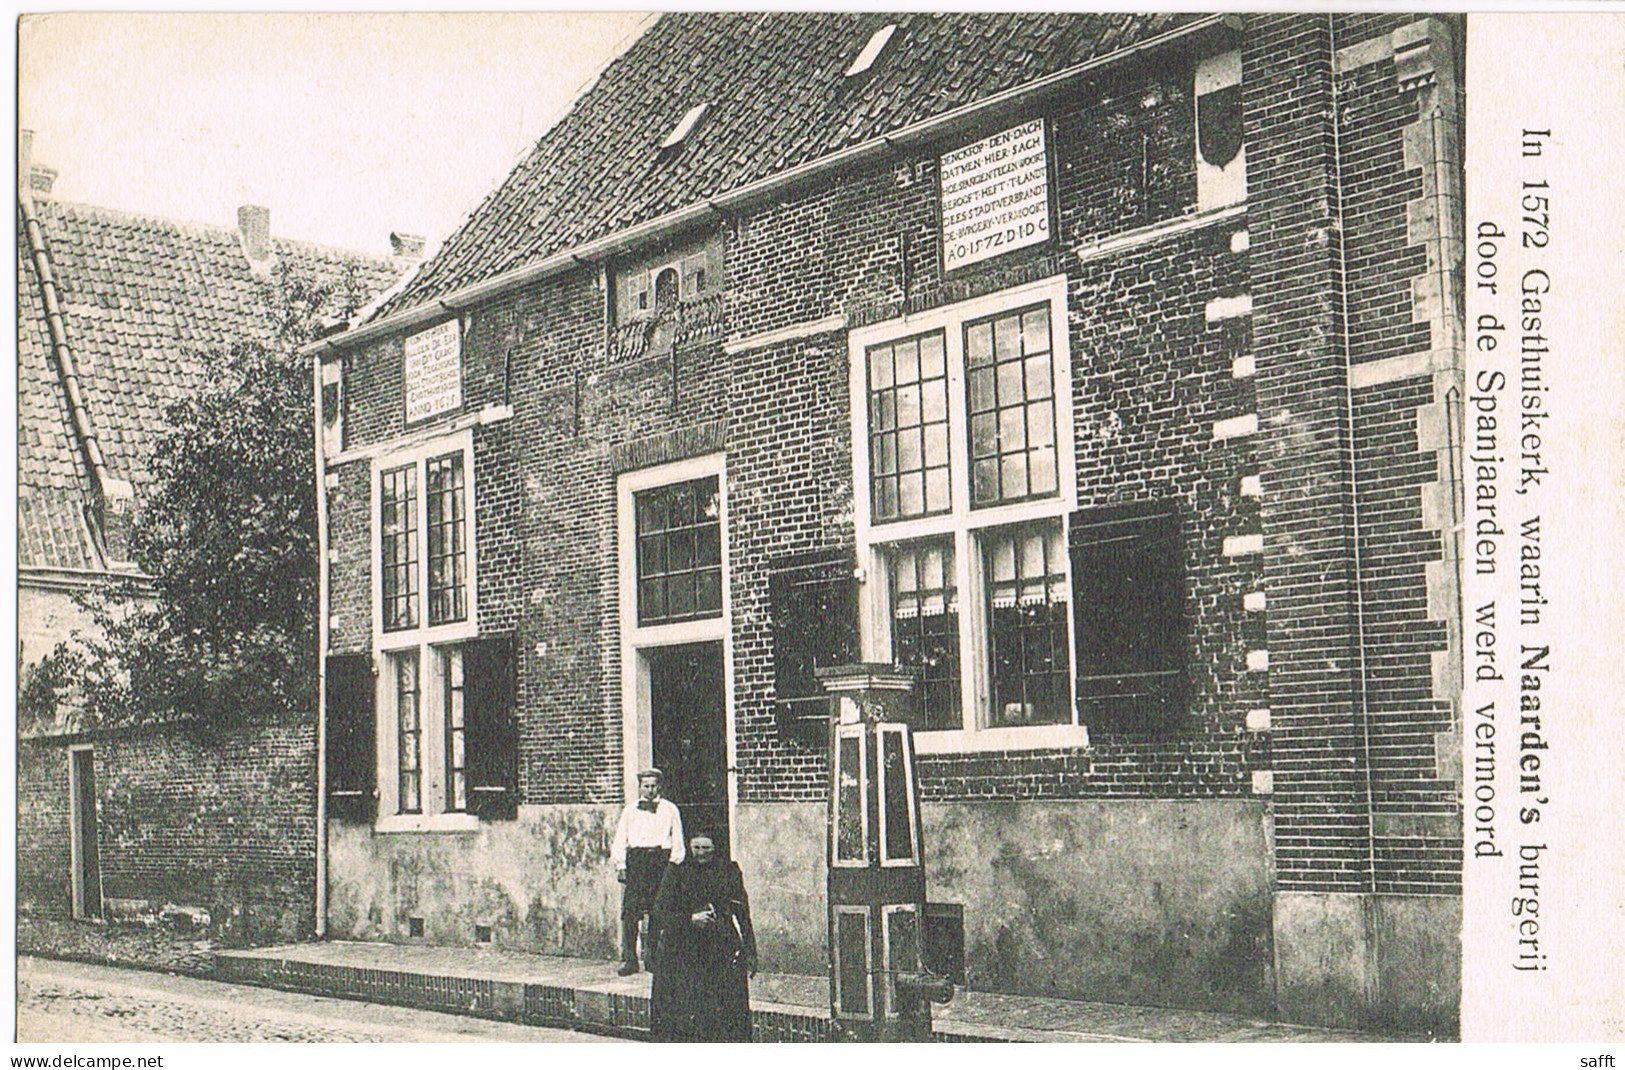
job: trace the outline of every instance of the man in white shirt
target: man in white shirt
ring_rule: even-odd
[[[658,768],[648,768],[638,774],[638,799],[623,808],[611,849],[611,856],[617,869],[617,878],[624,886],[621,912],[622,960],[618,973],[626,976],[639,971],[638,935],[642,918],[651,913],[661,878],[668,864],[680,864],[685,859],[685,843],[680,814],[676,805],[660,796],[663,774]],[[644,952],[647,959],[649,949],[646,945]]]

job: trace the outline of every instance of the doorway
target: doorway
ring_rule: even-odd
[[[98,918],[102,916],[103,908],[99,862],[94,752],[89,746],[70,749],[70,828],[72,883],[72,914],[78,918]]]
[[[653,764],[665,772],[663,794],[679,806],[686,835],[707,827],[716,833],[718,852],[727,857],[730,851],[723,645],[713,641],[645,649],[649,673],[650,743]]]

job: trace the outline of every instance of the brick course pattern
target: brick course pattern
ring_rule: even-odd
[[[1249,205],[1263,477],[1277,874],[1284,890],[1457,893],[1460,879],[1459,786],[1439,774],[1435,740],[1453,724],[1452,695],[1436,693],[1434,662],[1449,640],[1444,622],[1429,617],[1428,565],[1443,556],[1439,535],[1423,523],[1422,491],[1440,478],[1440,457],[1419,447],[1417,413],[1437,401],[1430,376],[1354,390],[1348,370],[1373,361],[1425,353],[1437,343],[1414,289],[1429,260],[1406,228],[1425,190],[1419,168],[1406,166],[1405,129],[1423,119],[1418,93],[1401,85],[1391,55],[1334,74],[1334,54],[1391,33],[1411,18],[1259,18],[1244,56],[1251,195]]]
[[[1254,290],[1252,319],[1260,425],[1269,429],[1261,446],[1271,712],[1277,877],[1283,890],[1359,891],[1369,888],[1370,818],[1354,702],[1358,673],[1350,643],[1355,617],[1346,368],[1337,347],[1342,325],[1337,293],[1338,265],[1333,235],[1337,195],[1333,171],[1332,30],[1329,20],[1282,17],[1255,21],[1243,52],[1244,123],[1248,132],[1250,240]]]
[[[146,900],[154,913],[167,903],[208,909],[215,935],[230,943],[260,943],[308,938],[314,929],[315,849],[315,726],[258,724],[209,729],[180,725],[100,732],[85,736],[25,739],[19,742],[19,812],[18,907],[48,916],[67,916],[71,911],[68,745],[88,742],[94,749],[102,890],[107,899]]]

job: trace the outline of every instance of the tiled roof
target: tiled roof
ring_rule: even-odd
[[[19,432],[18,554],[22,566],[74,569],[89,569],[95,561],[85,540],[80,511],[90,489],[70,426],[67,408],[57,374],[39,288],[27,253],[26,235],[18,226],[17,265]]]
[[[387,315],[603,236],[1166,32],[1199,17],[1193,14],[822,14],[781,12],[749,14],[677,13],[664,15],[607,70],[406,286],[377,311]],[[870,73],[850,80],[842,75],[873,33],[890,21],[899,27]],[[677,149],[662,155],[657,148],[685,114],[703,101],[711,105],[703,119]]]
[[[167,407],[196,388],[203,373],[202,353],[225,350],[234,341],[268,338],[267,284],[255,277],[235,231],[46,200],[35,204],[91,421],[111,476],[134,484],[138,500],[149,481],[146,460]],[[64,400],[35,270],[19,224],[19,567],[90,568],[96,561],[81,518],[91,485]],[[299,242],[272,240],[278,264],[351,292],[356,307],[391,285],[411,264]]]

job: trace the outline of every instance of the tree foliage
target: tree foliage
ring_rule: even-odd
[[[347,315],[362,297],[352,275],[328,284],[281,271],[264,286],[269,332],[202,355],[204,374],[196,392],[170,407],[147,464],[150,477],[129,532],[130,557],[144,579],[101,588],[80,599],[94,622],[25,675],[22,717],[41,720],[50,704],[74,706],[75,728],[184,717],[216,722],[310,712],[316,700],[317,547],[311,366],[297,351],[324,315]]]

